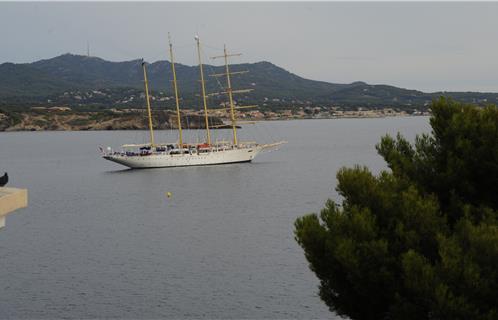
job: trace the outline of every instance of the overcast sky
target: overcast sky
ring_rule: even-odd
[[[225,42],[230,50],[244,53],[241,58],[236,58],[234,62],[252,62],[267,60],[305,78],[340,83],[363,81],[373,84],[387,84],[426,91],[485,91],[498,92],[498,3],[312,3],[260,3],[167,3],[4,3],[0,3],[0,62],[30,62],[66,53],[85,54],[88,40],[92,55],[115,61],[129,60],[142,57],[149,61],[167,59],[167,33],[171,31],[178,62],[195,65],[194,36],[198,32],[205,45],[205,56],[219,54],[218,50]]]

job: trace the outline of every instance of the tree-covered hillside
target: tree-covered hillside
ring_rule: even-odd
[[[0,104],[20,105],[30,103],[42,103],[65,104],[79,106],[98,104],[107,107],[123,107],[123,101],[127,101],[129,90],[143,90],[143,77],[140,59],[122,62],[110,62],[100,58],[65,54],[54,58],[25,64],[4,63],[0,65]],[[337,84],[305,79],[269,62],[252,63],[231,65],[232,71],[250,71],[244,74],[233,76],[233,88],[255,89],[251,92],[236,96],[236,100],[246,103],[254,103],[287,108],[299,105],[317,105],[346,107],[363,107],[374,108],[393,107],[402,109],[425,108],[433,99],[442,95],[452,97],[460,101],[484,104],[498,102],[498,93],[451,92],[427,93],[384,85],[370,85],[363,82],[356,82],[349,84]],[[191,107],[195,108],[199,106],[199,67],[176,64],[178,83],[182,99]],[[169,61],[158,61],[147,65],[151,90],[157,95],[172,96],[171,69]],[[225,72],[223,66],[205,65],[207,92],[221,92],[226,83],[224,78],[209,77],[210,74]],[[82,99],[93,91],[111,90],[113,94],[105,99]],[[216,105],[224,100],[224,96],[213,96],[213,101]],[[131,106],[139,104],[136,98],[125,106]],[[165,97],[162,101],[168,101]]]

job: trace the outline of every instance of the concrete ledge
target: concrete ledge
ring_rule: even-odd
[[[27,189],[8,188],[4,187],[0,187],[0,228],[5,226],[5,219],[7,215],[18,209],[27,207],[28,197],[28,193]]]

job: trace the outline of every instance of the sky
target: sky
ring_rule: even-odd
[[[498,3],[402,2],[194,2],[78,2],[0,2],[0,62],[24,63],[53,57],[65,53],[86,54],[88,41],[91,55],[114,61],[122,61],[143,58],[150,62],[168,59],[168,32],[171,33],[177,62],[192,65],[196,64],[194,34],[199,34],[204,50],[204,58],[221,53],[223,45],[227,45],[229,51],[244,54],[233,59],[233,63],[269,61],[305,78],[337,83],[364,81],[371,84],[386,84],[428,92],[439,91],[477,91],[498,92]]]

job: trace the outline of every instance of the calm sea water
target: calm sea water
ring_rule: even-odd
[[[382,135],[399,131],[412,140],[416,133],[429,132],[428,117],[376,119],[307,120],[263,123],[240,130],[241,135],[269,140],[281,138],[290,142],[278,151],[262,154],[252,163],[202,167],[137,170],[124,170],[118,165],[99,158],[97,146],[118,146],[122,143],[138,142],[146,137],[142,132],[45,132],[0,133],[0,171],[8,171],[11,177],[10,186],[29,188],[29,207],[9,216],[6,228],[0,231],[0,318],[336,318],[318,298],[318,284],[293,236],[293,222],[299,215],[320,210],[327,198],[337,199],[335,173],[342,165],[365,164],[377,172],[385,166],[373,148]],[[192,139],[202,136],[202,132],[194,131],[186,133]],[[231,131],[224,130],[214,134],[220,139]],[[159,140],[165,139],[169,132],[158,132]],[[165,196],[166,191],[174,194],[170,199]]]

